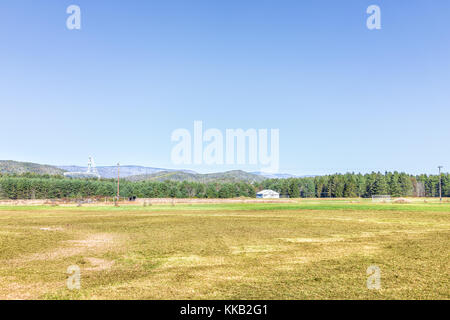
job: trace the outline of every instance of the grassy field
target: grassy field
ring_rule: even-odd
[[[0,206],[0,299],[450,299],[449,251],[450,243],[450,203],[373,204],[367,201],[333,201],[303,200],[296,203],[246,204],[198,204],[106,207]],[[81,290],[70,290],[66,288],[67,268],[75,264],[81,268]],[[366,285],[368,266],[377,265],[381,271],[381,290],[369,290]]]

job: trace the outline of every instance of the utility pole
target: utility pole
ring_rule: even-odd
[[[119,198],[120,196],[120,163],[117,163],[118,169],[117,187],[117,200],[121,199]]]
[[[441,169],[444,167],[442,166],[438,166],[439,172],[439,191],[440,201],[442,204],[442,182]]]

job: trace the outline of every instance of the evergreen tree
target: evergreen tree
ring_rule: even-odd
[[[403,173],[399,175],[399,182],[402,196],[411,196],[413,191],[413,185],[411,179],[407,174]]]
[[[399,176],[398,172],[393,172],[395,173],[391,175],[389,185],[390,195],[394,197],[400,197],[402,193],[402,190],[400,186],[399,180]]]
[[[357,190],[356,179],[354,175],[352,174],[347,174],[345,178],[345,183],[343,196],[346,197],[357,197]]]
[[[384,195],[388,193],[386,179],[385,181],[385,176],[380,173],[377,173],[373,184],[372,191],[372,195]]]

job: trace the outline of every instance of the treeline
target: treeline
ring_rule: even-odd
[[[0,179],[0,199],[76,199],[102,197],[114,197],[117,193],[117,182],[113,180],[99,180],[91,179],[87,180],[79,179],[67,179],[59,177],[43,177],[3,176]],[[125,181],[120,181],[120,197],[129,197],[136,196],[140,198],[220,198],[247,197],[256,197],[256,190],[254,185],[243,183],[216,183],[178,182],[173,181],[157,182],[150,181],[136,182]]]
[[[332,198],[351,197],[370,197],[374,195],[390,195],[394,197],[416,196],[425,197],[439,197],[439,175],[424,175],[414,176],[403,173],[388,173],[355,174],[351,173],[312,177],[283,179],[269,179],[259,183],[211,183],[166,181],[162,182],[151,181],[133,182],[124,180],[120,182],[120,197],[159,198],[215,198],[256,197],[256,192],[263,189],[271,189],[279,192],[281,196],[293,198],[304,197]],[[29,173],[21,175],[0,175],[0,199],[78,199],[92,197],[114,197],[117,192],[117,182],[112,179],[67,179],[62,176],[42,175]],[[442,195],[450,198],[450,174],[442,174]]]
[[[374,173],[364,175],[351,173],[312,177],[283,179],[274,179],[266,180],[261,183],[261,188],[275,190],[282,195],[295,198],[300,197],[315,197],[320,198],[329,197],[333,198],[350,197],[362,197],[367,198],[376,195],[390,195],[393,197],[404,197],[408,196],[425,197],[435,197],[439,196],[439,175],[421,175],[415,176],[396,172]],[[443,196],[450,196],[450,174],[442,174],[442,192]]]

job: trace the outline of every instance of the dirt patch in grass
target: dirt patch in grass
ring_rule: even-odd
[[[249,246],[235,247],[230,247],[232,254],[239,254],[256,253],[260,253],[273,252],[282,250],[282,248],[278,246],[274,245],[253,245]]]
[[[336,242],[343,241],[346,239],[342,238],[280,238],[279,240],[292,243],[321,243]]]
[[[24,283],[19,281],[14,277],[3,277],[0,282],[0,300],[22,300],[39,299],[40,292],[53,290],[62,284],[58,283],[40,282],[32,282]]]
[[[117,240],[114,235],[103,233],[93,234],[83,239],[63,241],[60,247],[44,252],[27,255],[15,259],[9,260],[10,263],[15,264],[22,264],[27,262],[38,261],[53,260],[60,259],[91,252],[103,252],[113,248],[113,247],[117,245]]]
[[[114,261],[97,258],[91,257],[86,257],[88,258],[84,258],[91,266],[92,267],[83,268],[83,270],[88,271],[99,271],[108,270],[112,268],[115,262]]]
[[[98,249],[112,246],[114,241],[114,236],[110,234],[103,233],[101,234],[94,234],[85,239],[77,240],[71,240],[65,241],[70,244],[71,244],[76,248],[98,248]]]
[[[64,231],[64,228],[60,227],[35,227],[42,231]]]
[[[196,255],[191,255],[189,256],[174,256],[162,259],[161,258],[162,265],[158,268],[166,268],[187,267],[210,266],[218,266],[224,264],[224,257],[203,257]]]

